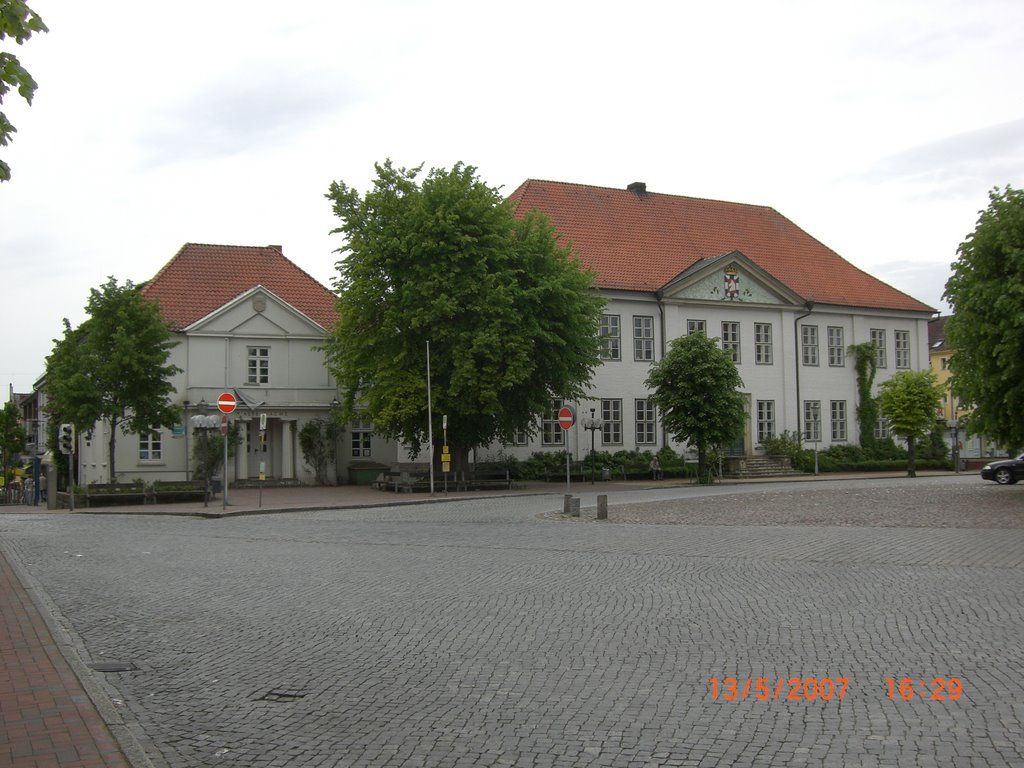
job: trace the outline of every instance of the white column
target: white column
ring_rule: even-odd
[[[249,476],[248,470],[249,466],[248,453],[248,438],[249,420],[238,420],[238,442],[235,448],[235,476],[237,480],[247,480]]]
[[[283,480],[294,479],[295,475],[294,466],[294,420],[281,420],[281,477]]]

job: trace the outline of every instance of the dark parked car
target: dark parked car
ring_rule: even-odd
[[[999,484],[1013,484],[1020,480],[1024,480],[1024,453],[1016,458],[991,462],[983,467],[980,474],[983,479],[992,480]]]

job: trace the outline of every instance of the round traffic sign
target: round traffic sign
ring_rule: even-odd
[[[237,403],[235,396],[231,393],[225,392],[218,397],[217,406],[220,411],[224,413],[231,413],[236,409]]]
[[[571,428],[575,421],[575,411],[569,406],[563,406],[558,413],[558,421],[560,426],[563,430],[567,430]]]

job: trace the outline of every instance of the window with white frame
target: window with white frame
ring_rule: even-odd
[[[772,325],[768,323],[754,323],[755,346],[754,350],[755,356],[755,364],[762,365],[772,365],[773,359]]]
[[[801,325],[801,356],[803,365],[808,366],[817,366],[819,363],[818,328],[816,325]]]
[[[654,316],[634,316],[633,320],[634,352],[634,359],[638,361],[654,361]]]
[[[888,420],[885,417],[879,416],[876,420],[874,428],[874,437],[879,440],[884,440],[890,438],[890,432]]]
[[[247,383],[251,385],[269,385],[269,347],[248,347]]]
[[[350,440],[351,454],[352,458],[370,457],[372,452],[372,421],[365,417],[365,415],[357,413],[350,422],[350,428],[351,436]]]
[[[157,431],[146,434],[139,435],[139,462],[162,461],[162,437],[161,432]]]
[[[903,330],[896,330],[894,333],[894,343],[895,365],[896,369],[910,369],[910,346],[909,331]]]
[[[649,399],[635,399],[635,408],[636,442],[639,445],[650,445],[656,443],[656,415],[654,406]]]
[[[876,354],[876,364],[877,368],[887,368],[886,333],[884,329],[870,329],[870,342],[874,345]]]
[[[621,338],[620,315],[603,314],[600,321],[599,334],[601,345],[600,355],[602,360],[621,360]]]
[[[529,444],[529,436],[527,430],[518,430],[514,432],[512,444],[515,446],[524,446]]]
[[[691,319],[687,319],[687,335],[695,333],[706,333],[706,320]]]
[[[803,437],[805,441],[818,442],[821,440],[821,404],[820,400],[808,400],[803,402]]]
[[[766,440],[772,438],[775,434],[775,402],[772,400],[758,400],[756,404],[757,422],[757,432],[758,442],[762,443]]]
[[[847,438],[847,404],[845,400],[833,400],[831,403],[831,436],[833,441],[845,441]]]
[[[553,399],[549,410],[542,415],[542,445],[564,445],[565,440],[564,435],[564,431],[559,424],[558,419],[558,412],[562,407],[563,401],[560,399]]]
[[[722,322],[721,339],[721,346],[723,350],[729,352],[733,361],[739,365],[740,359],[740,346],[739,323],[729,321],[727,322]]]
[[[845,355],[844,332],[843,327],[829,326],[827,330],[828,356],[828,364],[832,367],[843,367],[845,364]]]
[[[602,435],[602,445],[622,445],[622,399],[601,399]]]

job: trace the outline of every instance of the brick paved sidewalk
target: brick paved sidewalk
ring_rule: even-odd
[[[42,616],[1,551],[0,554],[0,765],[10,768],[73,768],[128,767],[129,763],[59,648]]]

